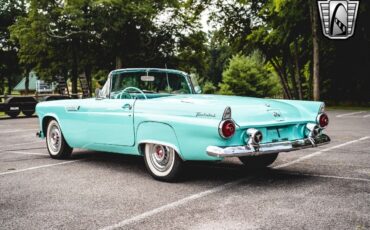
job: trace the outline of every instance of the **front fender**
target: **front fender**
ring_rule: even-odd
[[[136,135],[136,141],[138,150],[142,155],[141,147],[146,143],[154,143],[168,146],[174,149],[178,153],[180,158],[184,159],[182,155],[178,140],[175,131],[172,126],[161,122],[147,121],[139,124],[137,128]]]
[[[40,129],[42,132],[43,133],[39,136],[42,138],[44,138],[46,137],[47,127],[48,121],[51,119],[55,119],[58,123],[63,134],[63,136],[65,140],[69,146],[74,147],[73,142],[73,141],[66,132],[65,125],[62,121],[57,114],[53,113],[45,113],[40,119]]]
[[[44,113],[42,117],[38,116],[40,117],[39,122],[40,129],[42,132],[42,137],[46,137],[47,125],[49,120],[51,119],[55,119],[58,123],[61,129],[62,130],[63,130],[62,125],[58,117],[55,113],[46,113],[45,115]]]

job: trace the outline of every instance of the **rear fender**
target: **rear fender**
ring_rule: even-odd
[[[144,153],[144,147],[146,143],[151,143],[169,146],[175,150],[178,154],[180,158],[184,159],[181,153],[181,151],[177,137],[175,131],[172,126],[165,123],[159,122],[153,122],[143,122],[138,125],[137,130],[136,141],[138,150],[141,155],[145,154]]]
[[[322,107],[326,105],[322,102],[312,101],[292,100],[277,100],[275,101],[280,101],[294,106],[300,110],[301,111],[305,111],[311,118],[314,122],[316,119],[316,117]]]

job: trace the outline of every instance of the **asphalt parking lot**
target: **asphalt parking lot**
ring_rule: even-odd
[[[226,160],[218,164],[189,162],[184,170],[186,175],[179,183],[166,183],[155,181],[146,171],[142,158],[81,150],[75,150],[71,160],[54,160],[49,158],[44,141],[34,137],[38,127],[37,118],[0,119],[0,229],[200,229],[353,229],[370,229],[370,111],[329,111],[331,122],[327,132],[332,139],[331,144],[318,148],[280,154],[277,161],[267,170],[256,172],[246,170],[237,159]]]

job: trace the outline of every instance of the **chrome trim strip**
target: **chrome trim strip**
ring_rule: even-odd
[[[69,105],[71,106],[67,106],[65,107],[66,111],[78,111],[80,108],[80,106],[76,105]]]
[[[230,120],[231,118],[231,108],[228,106],[227,106],[224,111],[223,115],[222,120]]]
[[[284,152],[288,152],[297,150],[302,149],[315,147],[323,145],[330,143],[330,137],[325,134],[320,134],[319,136],[311,138],[299,139],[300,140],[278,142],[261,144],[257,146],[248,145],[242,146],[221,147],[215,146],[208,146],[206,151],[209,156],[222,157],[233,157],[250,156],[254,156],[266,154]]]

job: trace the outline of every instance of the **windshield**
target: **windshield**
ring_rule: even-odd
[[[119,94],[124,90],[129,93],[141,93],[136,90],[130,88],[126,90],[125,89],[129,87],[134,87],[140,89],[143,93],[148,94],[190,94],[191,92],[190,88],[187,81],[186,76],[180,74],[164,72],[152,71],[134,71],[136,72],[131,72],[113,73],[112,77],[111,90],[111,98],[115,95]]]

